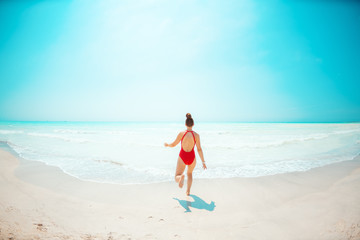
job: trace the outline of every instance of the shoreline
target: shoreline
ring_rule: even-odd
[[[100,124],[95,126],[85,124],[79,125],[74,125],[70,124],[37,125],[27,124],[2,125],[0,132],[3,140],[0,145],[8,145],[26,159],[39,160],[51,166],[59,166],[65,173],[86,181],[110,183],[131,184],[155,183],[173,181],[174,167],[173,159],[178,153],[175,148],[164,151],[163,141],[180,129],[173,124],[168,124],[161,127],[149,124],[138,126]],[[198,126],[204,137],[203,147],[209,156],[210,169],[204,172],[199,165],[195,170],[196,176],[206,179],[212,178],[255,177],[272,175],[294,171],[304,171],[314,167],[349,159],[359,153],[358,136],[360,125],[348,125],[344,124],[328,126],[323,124],[310,126],[303,125],[293,126],[269,124],[252,126],[245,124],[225,124],[221,126],[210,122],[210,125]]]
[[[124,185],[84,181],[68,175],[58,168],[40,162],[19,164],[21,160],[0,148],[0,239],[99,239],[240,239],[360,239],[360,194],[357,189],[360,185],[360,157],[347,161],[312,169],[305,172],[287,173],[254,178],[198,179],[194,176],[192,191],[193,197],[185,197],[185,189],[180,189],[172,182]]]
[[[105,184],[126,186],[141,185],[172,183],[174,181],[162,181],[146,183],[125,183],[107,182],[103,182],[94,180],[82,179],[67,172],[57,166],[50,165],[46,163],[40,161],[32,160],[25,159],[19,156],[11,147],[5,145],[0,147],[0,151],[4,151],[9,153],[17,159],[19,163],[15,173],[16,176],[21,179],[28,182],[32,182],[36,185],[41,185],[41,182],[34,182],[37,176],[31,177],[33,176],[28,177],[27,171],[33,172],[36,169],[42,169],[36,171],[44,173],[51,171],[55,174],[67,178],[72,178],[77,181],[93,183],[98,184]],[[360,158],[360,152],[357,156],[353,157],[353,159],[336,162],[324,165],[325,166],[314,167],[304,171],[298,171],[279,173],[268,175],[249,177],[240,177],[242,176],[235,177],[213,178],[198,178],[197,180],[205,181],[209,180],[230,179],[250,179],[276,176],[278,175],[289,174],[304,173],[315,169],[322,168],[333,165],[339,164],[350,161],[355,161]],[[25,175],[22,174],[25,173]]]

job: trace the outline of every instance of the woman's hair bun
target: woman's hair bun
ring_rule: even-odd
[[[186,115],[186,119],[187,118],[185,122],[186,126],[191,127],[194,125],[194,119],[193,121],[192,117],[190,113],[187,113]]]

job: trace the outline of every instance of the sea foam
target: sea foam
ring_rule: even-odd
[[[178,133],[184,129],[183,123],[78,123],[66,122],[62,123],[2,122],[0,126],[0,141],[9,147],[21,157],[28,160],[40,161],[60,168],[66,173],[84,180],[124,184],[172,181],[180,146],[173,148],[165,148],[162,143],[174,141]],[[193,129],[200,134],[202,147],[209,170],[203,171],[200,163],[195,169],[194,175],[199,178],[256,177],[296,171],[303,171],[333,163],[352,159],[360,153],[360,124],[308,124],[252,123],[198,123]]]

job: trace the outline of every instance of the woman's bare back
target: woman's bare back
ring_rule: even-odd
[[[184,131],[183,130],[182,135],[186,134],[183,139],[182,143],[182,147],[184,151],[189,152],[192,150],[195,144],[194,138],[192,134],[193,133],[196,139],[198,134],[197,133],[193,131],[192,133],[190,132]]]

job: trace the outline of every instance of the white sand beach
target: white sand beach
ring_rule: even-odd
[[[41,163],[19,160],[8,152],[0,149],[0,239],[360,239],[360,158],[330,165],[305,172],[290,173],[256,178],[206,179],[194,179],[191,197],[187,197],[184,189],[179,189],[175,183],[164,183],[133,185],[106,184],[82,181],[65,174],[59,168],[47,166]]]

